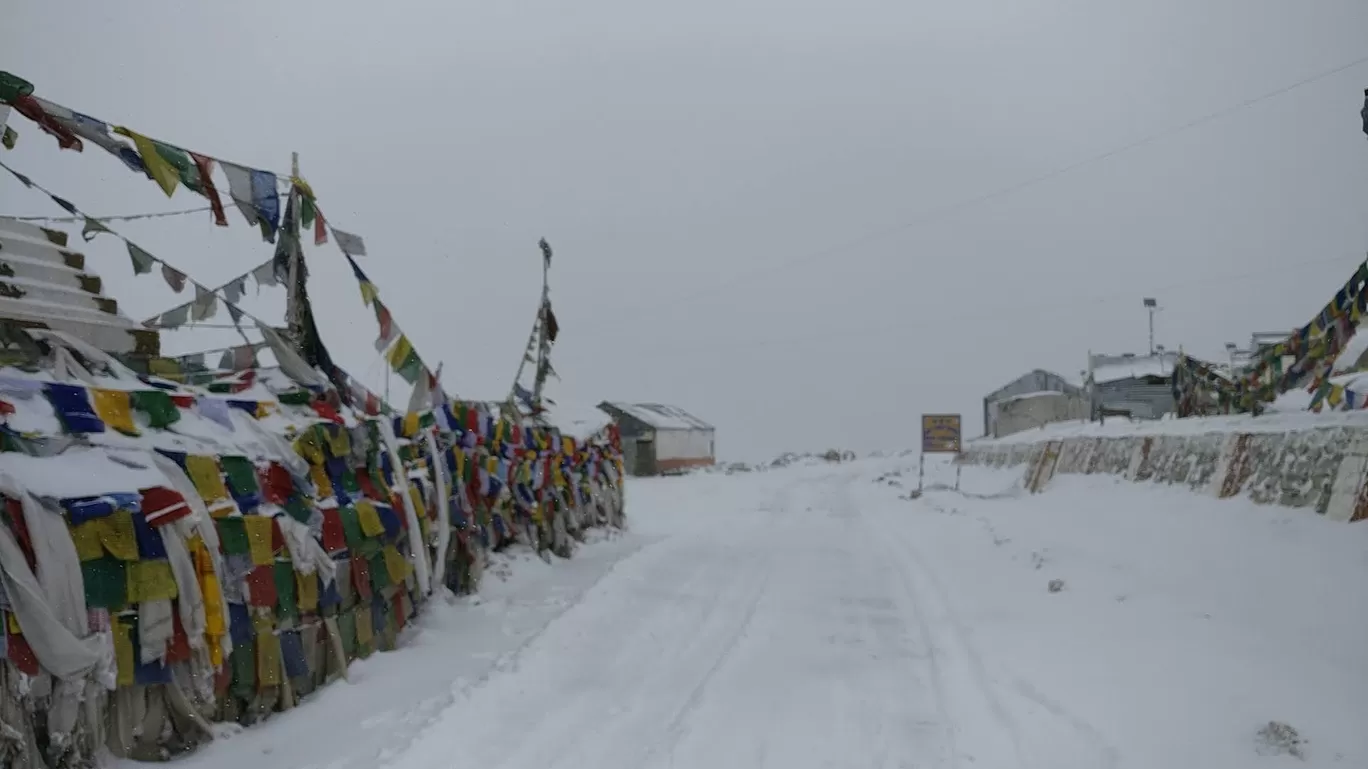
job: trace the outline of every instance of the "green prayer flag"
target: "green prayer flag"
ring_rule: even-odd
[[[306,389],[298,389],[284,392],[277,395],[279,402],[284,405],[306,405],[312,401],[313,397],[312,393]]]
[[[136,275],[146,274],[151,272],[155,263],[155,259],[147,252],[132,242],[128,242],[127,247],[134,271]]]
[[[0,71],[0,102],[11,103],[22,97],[32,95],[34,88],[32,83],[8,72]]]
[[[236,642],[230,656],[232,673],[231,692],[237,699],[250,700],[256,695],[256,648],[255,639],[251,639],[244,642]]]
[[[312,197],[305,195],[301,195],[301,209],[300,213],[302,226],[305,228],[311,227],[315,219],[317,211],[316,205]]]
[[[162,390],[138,391],[131,393],[131,403],[135,409],[148,415],[150,427],[164,429],[180,420],[181,416],[180,411],[168,393]]]
[[[215,520],[223,552],[228,555],[250,555],[250,543],[246,532],[244,518],[236,516],[232,516]]]
[[[12,150],[16,146],[18,138],[18,133],[11,127],[5,126],[3,130],[3,135],[0,135],[0,145],[3,145],[5,149]]]
[[[343,489],[351,495],[359,495],[361,492],[361,488],[353,469],[349,467],[344,470],[341,479]]]
[[[295,575],[292,563],[285,561],[275,561],[273,575],[277,594],[279,617],[284,618],[297,619],[299,614],[297,601]]]
[[[362,546],[365,538],[361,528],[357,511],[353,505],[346,505],[339,508],[339,516],[341,520],[345,539],[349,549],[356,549]]]
[[[307,524],[312,517],[311,512],[300,493],[294,491],[286,501],[283,508],[290,517],[299,522]]]
[[[157,155],[175,169],[182,183],[186,188],[198,193],[202,193],[203,189],[198,168],[191,157],[183,150],[151,139]]]
[[[345,656],[349,661],[355,659],[357,655],[356,621],[353,611],[340,611],[337,616],[338,629]]]
[[[391,584],[387,567],[383,552],[378,552],[369,558],[370,567],[369,571],[373,590],[378,593]]]
[[[244,456],[221,456],[220,462],[224,475],[231,490],[239,496],[248,496],[259,493],[258,480],[254,464]]]
[[[410,348],[408,354],[401,363],[395,370],[407,383],[414,384],[423,371],[423,364],[416,351]]]
[[[102,608],[112,611],[122,610],[127,603],[127,585],[126,568],[124,562],[112,556],[106,555],[99,558],[80,563],[87,605],[94,608]]]

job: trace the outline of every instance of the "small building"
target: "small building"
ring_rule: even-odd
[[[652,403],[603,402],[598,407],[612,417],[620,431],[625,469],[629,475],[644,476],[674,473],[695,467],[710,466],[715,463],[715,443],[713,426],[677,407]]]
[[[1176,409],[1171,380],[1179,356],[1178,352],[1159,352],[1152,355],[1123,354],[1119,355],[1089,354],[1087,379],[1084,387],[1089,392],[1093,416],[1105,414],[1123,414],[1135,419],[1159,419]]]
[[[1038,369],[1016,379],[985,397],[983,403],[984,436],[997,438],[1053,422],[1088,418],[1090,414],[1088,401],[1082,389],[1054,373]]]

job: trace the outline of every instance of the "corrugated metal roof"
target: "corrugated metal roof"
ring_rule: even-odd
[[[606,404],[658,430],[714,430],[713,426],[677,407],[654,403],[635,403],[609,402]]]
[[[1141,356],[1116,356],[1094,355],[1091,360],[1092,366],[1091,374],[1094,383],[1099,384],[1129,379],[1139,379],[1152,376],[1168,377],[1172,375],[1177,359],[1177,353],[1165,353]]]

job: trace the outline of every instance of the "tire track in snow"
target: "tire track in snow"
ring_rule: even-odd
[[[929,626],[915,596],[906,583],[906,577],[897,564],[897,557],[889,548],[887,539],[862,516],[858,514],[857,507],[846,492],[842,497],[841,509],[838,513],[839,517],[858,519],[868,533],[868,539],[878,543],[880,548],[886,552],[885,560],[892,565],[891,570],[899,577],[898,588],[902,615],[914,618],[922,645],[925,651],[930,669],[933,700],[948,749],[951,769],[959,769],[962,765],[962,756],[959,746],[954,721],[948,708],[945,677],[940,662],[940,656],[934,644]]]
[[[1120,763],[1120,752],[1092,725],[1060,704],[1049,698],[1024,679],[1018,679],[1015,684],[1016,692],[1026,699],[1037,704],[1057,719],[1065,723],[1077,734],[1083,737],[1086,742],[1091,743],[1099,755],[1099,769],[1115,769]]]
[[[686,721],[702,701],[707,688],[717,673],[731,658],[755,616],[760,602],[767,590],[770,581],[771,571],[767,564],[758,584],[751,594],[744,614],[721,648],[719,654],[693,687],[685,701],[675,712],[665,729],[666,735],[646,750],[638,765],[644,765],[662,753],[669,754],[672,766],[674,750],[687,732]]]
[[[848,476],[840,483],[841,505],[859,518],[874,540],[879,543],[898,578],[898,584],[908,613],[914,617],[929,656],[939,715],[943,720],[950,752],[951,767],[958,769],[966,762],[980,763],[981,750],[969,751],[960,738],[965,728],[955,718],[961,715],[950,703],[956,695],[964,696],[969,694],[958,690],[952,695],[947,684],[946,661],[945,649],[937,649],[935,634],[926,615],[924,597],[917,589],[918,577],[932,587],[934,603],[948,623],[951,632],[948,647],[954,651],[968,670],[968,683],[980,701],[975,710],[986,711],[995,723],[993,734],[1007,736],[1008,746],[998,749],[996,758],[1009,760],[1023,769],[1029,765],[1023,752],[1019,726],[1004,706],[989,680],[981,658],[943,588],[923,562],[919,554],[897,531],[900,521],[871,528],[868,516],[861,514],[850,487],[859,478]],[[920,574],[912,574],[910,567]],[[996,768],[1002,763],[991,763]]]
[[[976,683],[1002,724],[1009,725],[1015,752],[1020,766],[1040,765],[1047,768],[1057,766],[1059,743],[1038,737],[1036,747],[1042,748],[1048,758],[1039,756],[1024,739],[1020,722],[1005,705],[1003,698],[990,679],[981,655],[972,641],[967,627],[951,599],[945,584],[928,565],[919,550],[896,525],[887,527],[907,557],[905,562],[913,567],[932,590],[973,672]],[[1046,712],[1051,721],[1062,725],[1088,748],[1095,761],[1088,764],[1103,769],[1115,769],[1120,760],[1119,753],[1097,729],[1081,717],[1046,696],[1024,678],[1016,678],[1012,685],[1012,693]],[[1007,493],[980,495],[950,492],[966,498],[985,500],[1004,500],[1020,496],[1010,489]],[[945,509],[930,496],[922,498],[921,505],[945,513]],[[1035,762],[1029,756],[1042,759]]]
[[[769,558],[747,551],[743,543],[752,540],[781,511],[772,510],[770,515],[729,517],[722,540],[714,526],[679,533],[620,562],[613,578],[599,585],[566,611],[503,666],[503,675],[492,675],[442,718],[459,732],[496,730],[512,720],[538,724],[511,744],[476,741],[467,757],[473,766],[496,767],[639,769],[645,760],[666,760],[686,734],[690,715],[706,697],[708,684],[725,666],[743,637],[768,587]],[[412,752],[413,766],[447,766],[450,737],[435,735]],[[784,502],[784,489],[773,502]]]

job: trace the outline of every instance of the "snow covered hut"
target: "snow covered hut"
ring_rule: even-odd
[[[1090,413],[1082,390],[1054,372],[1036,369],[1015,379],[986,396],[983,401],[984,436],[997,438],[1052,422],[1073,419],[1086,419]]]
[[[715,443],[713,426],[677,407],[653,403],[602,402],[598,407],[611,416],[620,429],[624,463],[628,474],[640,476],[674,473],[694,467],[709,466],[715,464]]]
[[[1087,388],[1092,396],[1093,409],[1127,413],[1134,419],[1158,419],[1176,409],[1170,381],[1179,357],[1178,352],[1160,352],[1155,354],[1140,356],[1133,354],[1113,355],[1089,354]]]

